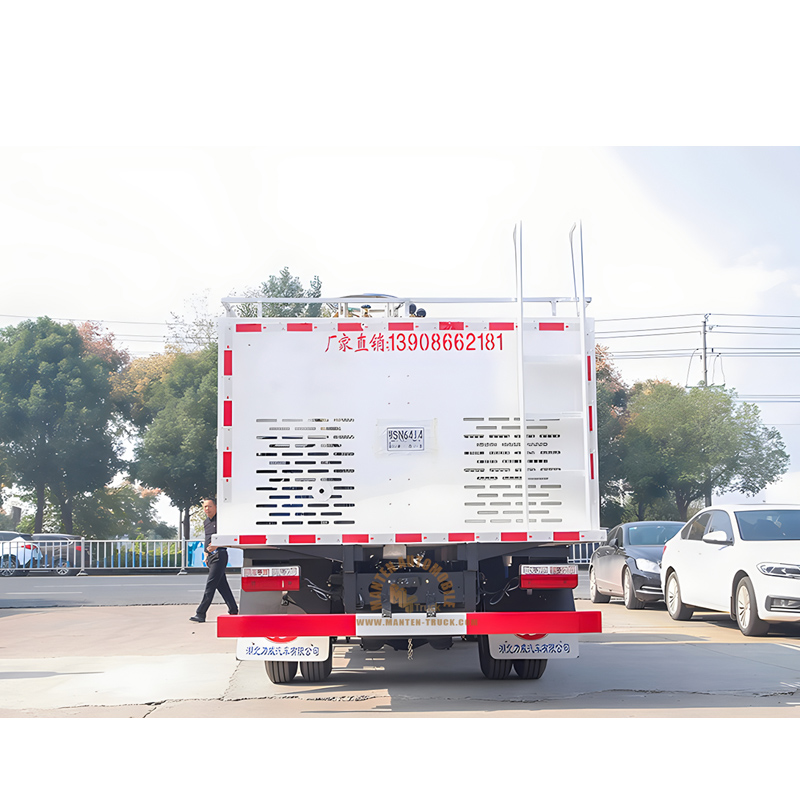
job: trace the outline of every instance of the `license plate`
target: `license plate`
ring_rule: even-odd
[[[579,654],[579,634],[546,634],[536,638],[529,636],[520,636],[513,634],[489,634],[489,651],[491,656],[498,659],[545,659],[576,658]]]
[[[323,661],[327,659],[330,652],[330,637],[275,637],[274,639],[264,638],[238,639],[237,644],[236,656],[238,660],[285,661]]]
[[[423,427],[387,428],[387,450],[391,451],[404,450],[412,450],[425,451],[424,431]]]

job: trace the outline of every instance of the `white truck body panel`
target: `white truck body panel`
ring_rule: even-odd
[[[518,393],[518,323],[494,318],[447,319],[337,318],[293,319],[223,317],[220,322],[218,543],[235,546],[252,545],[422,542],[429,545],[456,541],[497,542],[513,536],[536,542],[601,541],[598,498],[593,321],[550,316],[523,320],[523,394]],[[519,406],[519,397],[524,395],[527,436],[528,521],[525,525]]]

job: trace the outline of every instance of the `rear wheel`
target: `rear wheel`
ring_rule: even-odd
[[[746,636],[762,636],[767,635],[770,625],[759,618],[754,590],[750,579],[746,577],[741,579],[737,587],[736,596],[736,620],[741,632]]]
[[[6,555],[0,561],[0,576],[6,577],[13,576],[17,571],[17,562],[14,556]]]
[[[645,608],[645,603],[636,597],[632,577],[630,570],[626,567],[623,572],[623,597],[626,608],[634,610]]]
[[[292,682],[296,674],[298,665],[298,662],[271,661],[265,661],[265,666],[268,677],[275,684],[280,684]]]
[[[486,678],[493,680],[502,680],[508,678],[512,667],[513,660],[497,659],[490,655],[488,636],[481,634],[478,638],[478,648],[481,671]]]
[[[304,661],[299,664],[301,673],[305,680],[309,682],[321,682],[327,680],[331,673],[332,669],[333,646],[331,644],[328,658],[323,661]]]
[[[590,568],[589,573],[589,593],[591,602],[597,604],[610,602],[610,596],[602,594],[597,590],[596,577],[594,568]]]
[[[693,609],[689,608],[682,602],[679,585],[676,573],[672,572],[668,575],[665,591],[665,595],[668,612],[674,620],[685,621],[690,620],[693,614]]]
[[[513,666],[514,670],[521,679],[527,680],[540,678],[546,669],[548,661],[547,659],[522,659],[513,661]]]
[[[66,576],[71,574],[74,572],[70,563],[68,559],[57,559],[54,565],[54,570],[57,575],[62,576]]]

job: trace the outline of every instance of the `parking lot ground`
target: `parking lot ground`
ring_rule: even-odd
[[[332,677],[323,684],[306,684],[299,674],[294,683],[276,686],[268,682],[262,662],[236,662],[233,640],[217,639],[214,615],[225,607],[213,605],[208,624],[189,623],[193,606],[157,606],[12,609],[0,610],[0,717],[127,718],[333,718],[370,716],[415,717],[677,717],[799,717],[800,709],[800,629],[787,626],[762,639],[744,638],[726,615],[697,613],[691,622],[671,621],[662,605],[633,612],[614,602],[603,607],[604,633],[582,635],[579,659],[552,660],[540,681],[489,681],[481,677],[475,643],[457,640],[450,652],[418,647],[410,661],[405,651],[363,652],[355,642],[336,644]],[[601,608],[579,599],[578,609]]]

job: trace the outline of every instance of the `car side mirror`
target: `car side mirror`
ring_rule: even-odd
[[[733,543],[732,537],[727,533],[721,530],[717,530],[704,534],[702,541],[709,544],[724,545],[729,545]]]

